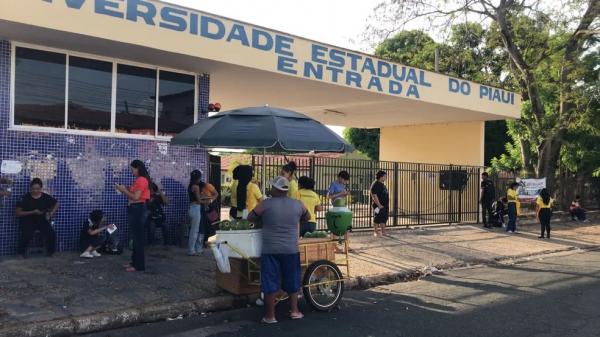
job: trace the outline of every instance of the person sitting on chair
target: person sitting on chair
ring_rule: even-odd
[[[30,192],[26,193],[16,205],[16,217],[19,218],[20,228],[20,237],[18,247],[18,254],[25,258],[27,251],[27,247],[34,235],[35,231],[39,231],[42,238],[46,244],[46,252],[47,256],[52,256],[55,251],[56,234],[51,223],[51,219],[57,211],[59,205],[56,199],[42,191],[43,187],[42,181],[38,178],[34,178],[30,183]]]

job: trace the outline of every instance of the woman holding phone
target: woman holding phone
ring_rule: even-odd
[[[384,183],[387,178],[387,173],[384,171],[379,171],[376,175],[376,179],[373,183],[370,190],[373,204],[374,222],[374,236],[385,236],[385,229],[389,216],[389,193],[387,188]]]
[[[145,231],[144,227],[148,214],[146,203],[150,198],[150,188],[151,180],[147,169],[145,165],[142,161],[135,159],[130,165],[132,173],[135,177],[133,185],[128,188],[124,185],[118,184],[116,186],[117,191],[122,193],[128,197],[128,223],[133,239],[133,250],[131,258],[131,263],[125,266],[125,271],[130,272],[141,271],[145,271],[145,257],[144,253]]]
[[[200,254],[203,249],[204,233],[201,226],[203,211],[203,206],[206,206],[212,203],[219,196],[213,185],[202,181],[202,172],[199,170],[193,170],[190,174],[190,182],[188,188],[189,202],[190,200],[189,215],[191,220],[188,244],[188,250],[187,255],[192,256]]]

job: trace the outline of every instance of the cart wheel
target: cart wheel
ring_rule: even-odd
[[[303,293],[306,300],[312,308],[318,311],[328,311],[334,309],[341,301],[344,289],[343,275],[336,264],[327,260],[321,260],[313,263],[309,266],[304,275],[303,284]]]

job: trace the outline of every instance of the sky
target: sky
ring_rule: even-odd
[[[172,3],[262,26],[317,41],[356,50],[363,49],[362,34],[366,30],[367,20],[373,11],[373,8],[383,0],[362,0],[356,1],[338,0],[202,0],[162,0]],[[337,133],[341,134],[343,127],[332,127]]]
[[[359,49],[360,35],[364,32],[369,15],[373,12],[373,8],[383,0],[361,0],[357,1],[339,0],[205,0],[162,0],[169,2],[250,23],[330,44],[351,49]]]

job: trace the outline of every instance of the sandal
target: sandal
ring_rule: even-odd
[[[298,320],[304,318],[304,315],[300,312],[295,314],[290,314],[289,317],[291,320]]]
[[[132,266],[128,266],[130,267],[125,268],[125,272],[135,272],[138,270]]]
[[[275,324],[279,322],[275,319],[267,319],[264,317],[262,318],[260,323],[265,324]]]

